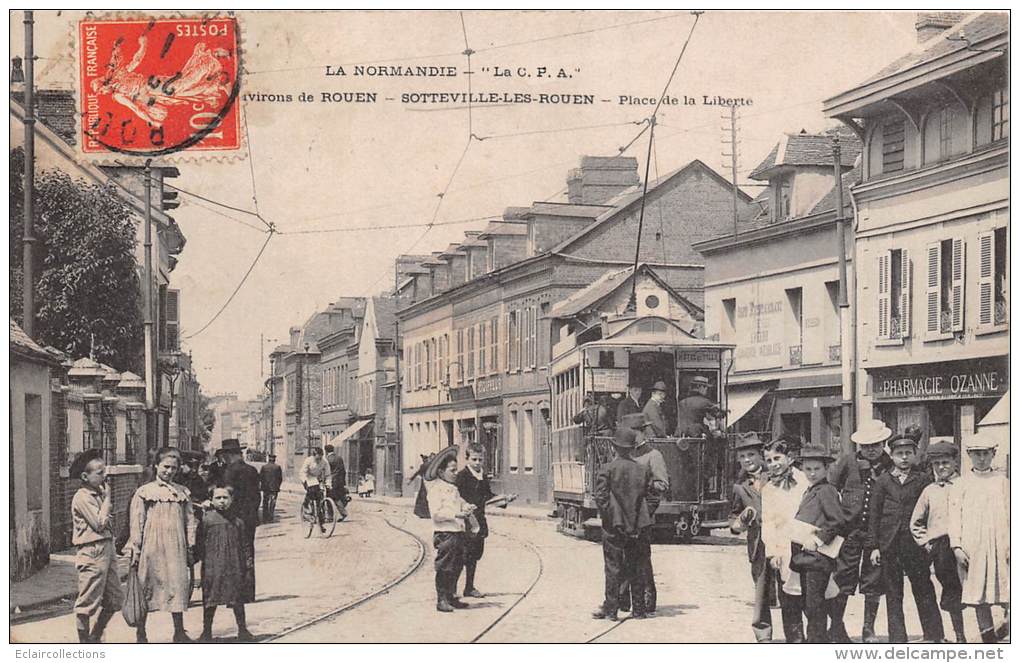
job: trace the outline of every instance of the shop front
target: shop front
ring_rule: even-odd
[[[827,449],[830,454],[840,453],[841,411],[841,389],[838,375],[830,375],[787,377],[777,380],[761,380],[751,383],[736,383],[728,386],[728,422],[730,431],[743,434],[753,432],[766,441],[784,434],[799,437],[804,445],[818,445]]]
[[[926,441],[950,441],[958,446],[977,431],[977,427],[1008,392],[1009,368],[1008,356],[993,357],[871,369],[870,374],[874,415],[885,422],[893,431],[901,432],[909,425],[919,426]],[[1000,449],[1004,458],[1008,448],[1008,439],[1000,439]]]

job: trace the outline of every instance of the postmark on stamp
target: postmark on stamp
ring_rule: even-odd
[[[84,155],[156,157],[182,152],[221,152],[241,149],[241,131],[237,101],[240,88],[239,38],[237,21],[232,17],[196,18],[111,19],[88,19],[78,24],[79,96],[79,141]]]

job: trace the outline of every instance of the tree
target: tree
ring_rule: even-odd
[[[131,213],[111,185],[100,186],[76,180],[60,170],[46,170],[37,174],[34,200],[36,279],[36,337],[39,342],[56,347],[72,357],[94,355],[97,361],[109,364],[118,370],[138,370],[143,344],[141,289],[135,259],[136,233]],[[10,223],[11,295],[10,314],[20,319],[23,263],[20,247],[23,219],[21,175],[24,169],[24,152],[19,148],[11,152]]]
[[[208,444],[213,429],[215,425],[215,412],[211,405],[211,399],[203,394],[199,393],[200,403],[200,411],[199,415],[201,424],[201,429],[200,433],[203,447]]]

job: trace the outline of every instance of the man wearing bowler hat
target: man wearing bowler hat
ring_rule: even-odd
[[[633,606],[632,617],[638,619],[646,618],[644,577],[638,571],[650,555],[650,530],[652,523],[646,500],[652,477],[650,468],[635,461],[630,455],[638,440],[636,431],[621,426],[617,429],[614,440],[617,457],[598,471],[594,496],[602,522],[605,583],[605,602],[591,615],[597,619],[617,620],[621,583],[630,580],[632,587]]]
[[[717,405],[707,397],[709,386],[709,379],[702,375],[696,375],[690,379],[688,395],[680,401],[678,410],[676,434],[679,437],[704,437],[708,431],[704,422],[706,415]]]
[[[666,399],[666,394],[667,388],[665,382],[660,380],[654,383],[649,401],[645,405],[642,411],[643,413],[652,437],[665,437],[668,433],[668,429],[664,415],[663,406]]]
[[[230,438],[222,440],[221,451],[227,464],[223,472],[223,483],[234,488],[232,512],[244,522],[248,546],[248,550],[254,551],[255,530],[258,524],[258,512],[260,501],[260,483],[258,470],[243,461],[243,452],[237,439]],[[254,565],[245,579],[253,596],[255,583]]]

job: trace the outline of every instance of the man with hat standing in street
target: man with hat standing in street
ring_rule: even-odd
[[[597,619],[617,620],[621,583],[629,580],[632,587],[632,618],[641,619],[646,617],[644,578],[638,571],[650,555],[650,530],[652,523],[646,500],[652,480],[651,468],[635,461],[630,455],[637,442],[637,431],[621,426],[616,431],[614,441],[617,457],[598,471],[594,495],[602,523],[605,584],[605,596],[603,604],[591,615]]]
[[[707,434],[708,430],[704,422],[706,415],[716,407],[715,403],[707,397],[709,386],[709,379],[701,375],[697,375],[690,379],[688,395],[680,401],[678,409],[676,433],[677,437],[703,437]]]
[[[950,614],[957,644],[966,643],[961,601],[962,588],[955,557],[949,542],[949,522],[952,488],[959,478],[958,467],[958,451],[955,445],[948,442],[939,442],[928,447],[927,456],[932,469],[934,481],[924,489],[912,513],[910,529],[916,543],[930,555],[935,574],[941,586],[942,591],[939,607]]]
[[[276,462],[276,454],[269,454],[267,462],[260,468],[259,473],[260,487],[262,494],[263,523],[273,522],[277,497],[283,482],[282,470]]]
[[[767,561],[764,544],[761,539],[761,520],[762,510],[761,489],[768,480],[763,457],[763,443],[754,432],[742,436],[735,442],[734,449],[741,471],[733,488],[730,519],[730,529],[733,534],[747,533],[747,552],[754,584],[754,604],[752,618],[752,628],[757,642],[768,642],[772,640],[771,606],[776,600],[774,575]]]
[[[923,490],[931,481],[931,477],[916,465],[917,441],[905,435],[896,435],[888,441],[888,449],[894,467],[874,481],[869,518],[870,540],[876,543],[876,548],[871,554],[871,562],[881,567],[886,593],[886,606],[890,643],[907,643],[907,635],[903,607],[904,590],[903,577],[908,576],[921,624],[924,638],[928,642],[943,642],[944,630],[930,576],[928,555],[915,541],[910,531],[911,516]]]
[[[258,512],[260,501],[260,484],[258,470],[243,461],[243,452],[237,439],[230,438],[222,440],[221,451],[227,464],[223,472],[223,483],[233,488],[233,499],[232,512],[244,522],[248,548],[253,557],[252,564],[245,580],[250,591],[249,595],[254,596],[255,588],[254,547],[255,530],[258,524]]]
[[[872,502],[871,497],[875,481],[892,467],[892,462],[884,448],[884,444],[892,435],[892,431],[879,420],[862,421],[850,439],[857,447],[856,453],[844,453],[830,466],[828,480],[840,492],[842,503],[847,512],[848,521],[843,535],[845,539],[837,557],[834,577],[841,594],[832,601],[830,616],[832,623],[830,637],[831,643],[842,644],[851,642],[846,630],[843,617],[849,597],[859,590],[865,599],[862,643],[878,643],[874,628],[882,596],[885,592],[881,569],[870,561],[875,544],[869,537],[868,521]]]
[[[668,433],[668,429],[663,410],[663,405],[665,401],[667,388],[665,383],[661,380],[654,383],[649,401],[645,405],[642,411],[644,415],[647,425],[651,430],[652,437],[665,437]]]

